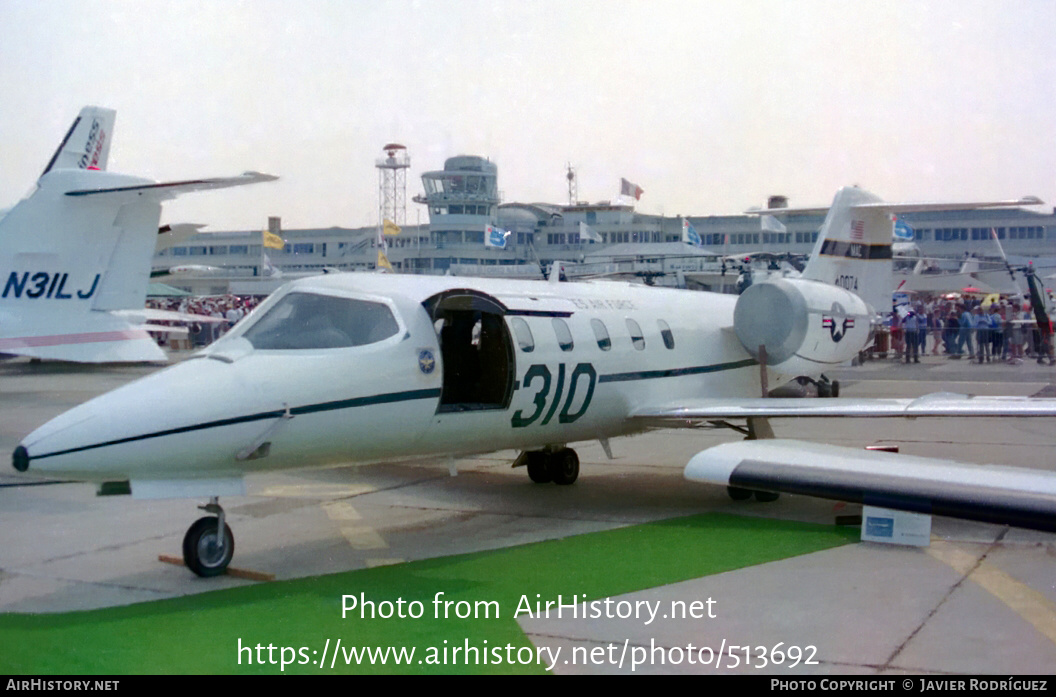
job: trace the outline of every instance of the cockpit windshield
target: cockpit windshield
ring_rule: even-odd
[[[257,349],[322,349],[360,346],[379,342],[394,335],[400,330],[391,309],[383,303],[304,292],[291,292],[280,300],[241,335]]]

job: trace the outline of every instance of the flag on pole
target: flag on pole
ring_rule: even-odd
[[[262,230],[263,238],[263,246],[265,247],[277,249],[284,249],[286,244],[284,239],[277,235],[267,230]]]
[[[379,247],[378,252],[378,258],[376,266],[378,270],[385,270],[392,273],[394,270],[383,249]]]
[[[631,182],[624,178],[621,178],[621,195],[626,196],[632,196],[637,200],[639,200],[644,191],[640,186]]]
[[[699,235],[693,226],[689,223],[688,219],[683,218],[682,223],[682,241],[698,247],[702,246],[702,241]]]
[[[266,253],[263,256],[263,275],[272,278],[278,278],[282,276],[282,272],[274,266]]]
[[[761,230],[778,233],[783,233],[787,232],[787,227],[771,215],[764,215],[760,217],[761,223]]]
[[[915,237],[915,231],[907,224],[900,219],[896,219],[894,229],[894,238],[903,241],[913,241]]]
[[[505,249],[510,232],[488,224],[485,228],[484,241],[486,247],[489,247]]]
[[[582,221],[579,224],[579,234],[580,240],[587,240],[600,243],[602,239],[599,233]]]
[[[401,232],[401,228],[395,223],[387,219],[383,220],[383,235],[399,235]]]

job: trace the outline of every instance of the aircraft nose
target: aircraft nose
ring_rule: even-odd
[[[211,470],[234,458],[239,446],[251,441],[270,412],[249,417],[231,418],[236,406],[228,402],[241,395],[243,401],[252,401],[258,394],[251,385],[239,379],[224,361],[194,360],[175,365],[88,401],[56,417],[22,439],[12,456],[12,465],[19,472],[96,481],[175,477],[181,465],[191,462],[199,473]],[[227,428],[232,422],[243,423],[243,428]]]

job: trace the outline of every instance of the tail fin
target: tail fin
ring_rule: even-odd
[[[894,231],[894,214],[1040,205],[1042,201],[1033,195],[1011,200],[946,203],[886,203],[875,195],[856,187],[847,187],[838,191],[824,221],[821,232],[803,273],[804,278],[836,285],[854,292],[879,312],[890,308],[892,288],[892,242]],[[819,209],[782,209],[780,214],[817,213]]]
[[[837,285],[858,294],[878,312],[890,309],[892,289],[892,244],[894,223],[889,210],[864,205],[882,203],[880,197],[856,187],[846,187],[838,191],[823,224],[816,244],[804,269],[803,278]]]
[[[250,172],[234,177],[156,183],[146,179],[102,171],[106,164],[114,111],[87,107],[75,123],[31,193],[0,219],[0,352],[76,362],[111,362],[164,360],[165,356],[141,326],[124,315],[122,311],[143,309],[161,213],[161,202],[187,192],[216,189],[273,180],[273,176]]]
[[[81,169],[106,170],[116,115],[115,110],[98,107],[88,106],[83,108],[44,170],[42,176],[53,169]]]

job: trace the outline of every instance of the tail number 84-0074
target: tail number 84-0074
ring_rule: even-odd
[[[523,381],[523,387],[527,389],[535,386],[534,411],[526,417],[523,409],[516,410],[511,419],[511,425],[515,428],[526,427],[537,421],[546,412],[540,425],[547,425],[553,417],[563,396],[566,377],[566,364],[559,364],[553,399],[547,407],[552,381],[552,373],[546,365],[538,364],[529,367]],[[596,369],[589,363],[578,363],[572,371],[568,381],[567,396],[558,416],[558,423],[572,423],[581,417],[588,409],[592,399],[597,379]],[[585,395],[581,404],[575,412],[571,411],[581,381],[586,384]]]

